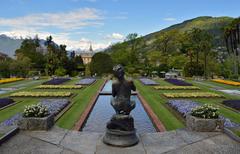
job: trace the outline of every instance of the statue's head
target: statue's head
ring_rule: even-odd
[[[124,79],[124,73],[125,75],[124,70],[124,69],[122,65],[120,64],[119,64],[113,67],[113,73],[115,77],[119,79],[119,80]]]

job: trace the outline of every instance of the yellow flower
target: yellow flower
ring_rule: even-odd
[[[23,80],[25,78],[4,78],[6,79],[1,79],[0,82],[0,84],[13,82]]]
[[[236,86],[240,86],[240,82],[238,82],[227,80],[217,79],[213,79],[212,81],[225,84]]]

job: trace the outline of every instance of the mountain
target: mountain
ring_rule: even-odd
[[[10,57],[14,57],[15,51],[16,49],[20,48],[22,41],[23,43],[24,38],[16,38],[10,37],[6,35],[2,34],[1,36],[0,34],[0,52],[6,54]],[[39,43],[41,47],[46,48],[45,44],[46,40],[42,39],[39,39]],[[59,45],[54,42],[53,42],[55,46],[57,46]]]
[[[0,36],[0,52],[4,53],[11,57],[13,57],[15,53],[15,50],[19,48],[20,47],[23,40],[24,39],[19,38],[21,39],[17,38],[12,38],[7,36],[3,34],[1,35]]]
[[[184,21],[184,22],[177,24],[171,26],[156,32],[154,32],[145,36],[140,37],[139,39],[144,41],[146,43],[140,43],[137,48],[141,51],[149,51],[153,50],[156,45],[155,41],[157,37],[161,36],[164,32],[169,32],[173,30],[175,30],[181,33],[192,29],[193,28],[198,28],[206,30],[212,34],[214,38],[214,46],[216,47],[220,46],[224,46],[223,31],[225,26],[229,24],[234,18],[228,17],[216,17],[206,16],[203,16],[199,17]],[[113,52],[118,51],[119,48],[117,47],[112,46],[105,50],[105,51],[109,52]],[[125,48],[125,49],[130,48],[130,43],[128,42],[122,42],[124,43],[119,43],[118,46],[121,46]]]

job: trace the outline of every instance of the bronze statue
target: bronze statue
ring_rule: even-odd
[[[131,81],[125,80],[124,75],[124,69],[122,65],[118,65],[113,68],[114,77],[118,78],[116,82],[112,84],[112,95],[113,97],[111,101],[111,104],[116,112],[116,114],[112,116],[111,120],[107,123],[106,129],[107,129],[104,137],[103,140],[104,143],[115,146],[130,146],[134,145],[138,143],[138,139],[136,135],[136,131],[134,127],[134,120],[130,113],[135,107],[135,102],[130,100],[131,96],[131,90],[135,91],[136,89],[135,85],[134,85],[133,81]]]
[[[124,75],[124,70],[122,66],[120,65],[118,65],[113,68],[114,75],[118,80],[118,81],[112,84],[112,94],[113,98],[111,102],[111,104],[115,110],[117,114],[122,114],[129,115],[131,111],[131,110],[135,108],[135,102],[130,100],[131,94],[131,90],[136,91],[136,88],[133,82],[134,81],[129,81],[125,80]]]

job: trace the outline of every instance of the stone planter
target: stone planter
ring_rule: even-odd
[[[224,125],[224,120],[220,119],[206,119],[195,117],[191,115],[187,115],[186,118],[186,125],[188,129],[192,131],[205,132],[210,132],[217,131],[221,130],[222,132]]]
[[[50,116],[40,118],[36,117],[22,117],[22,118],[18,123],[19,128],[25,130],[47,130],[51,128],[54,124],[54,115],[52,114],[48,115]]]

